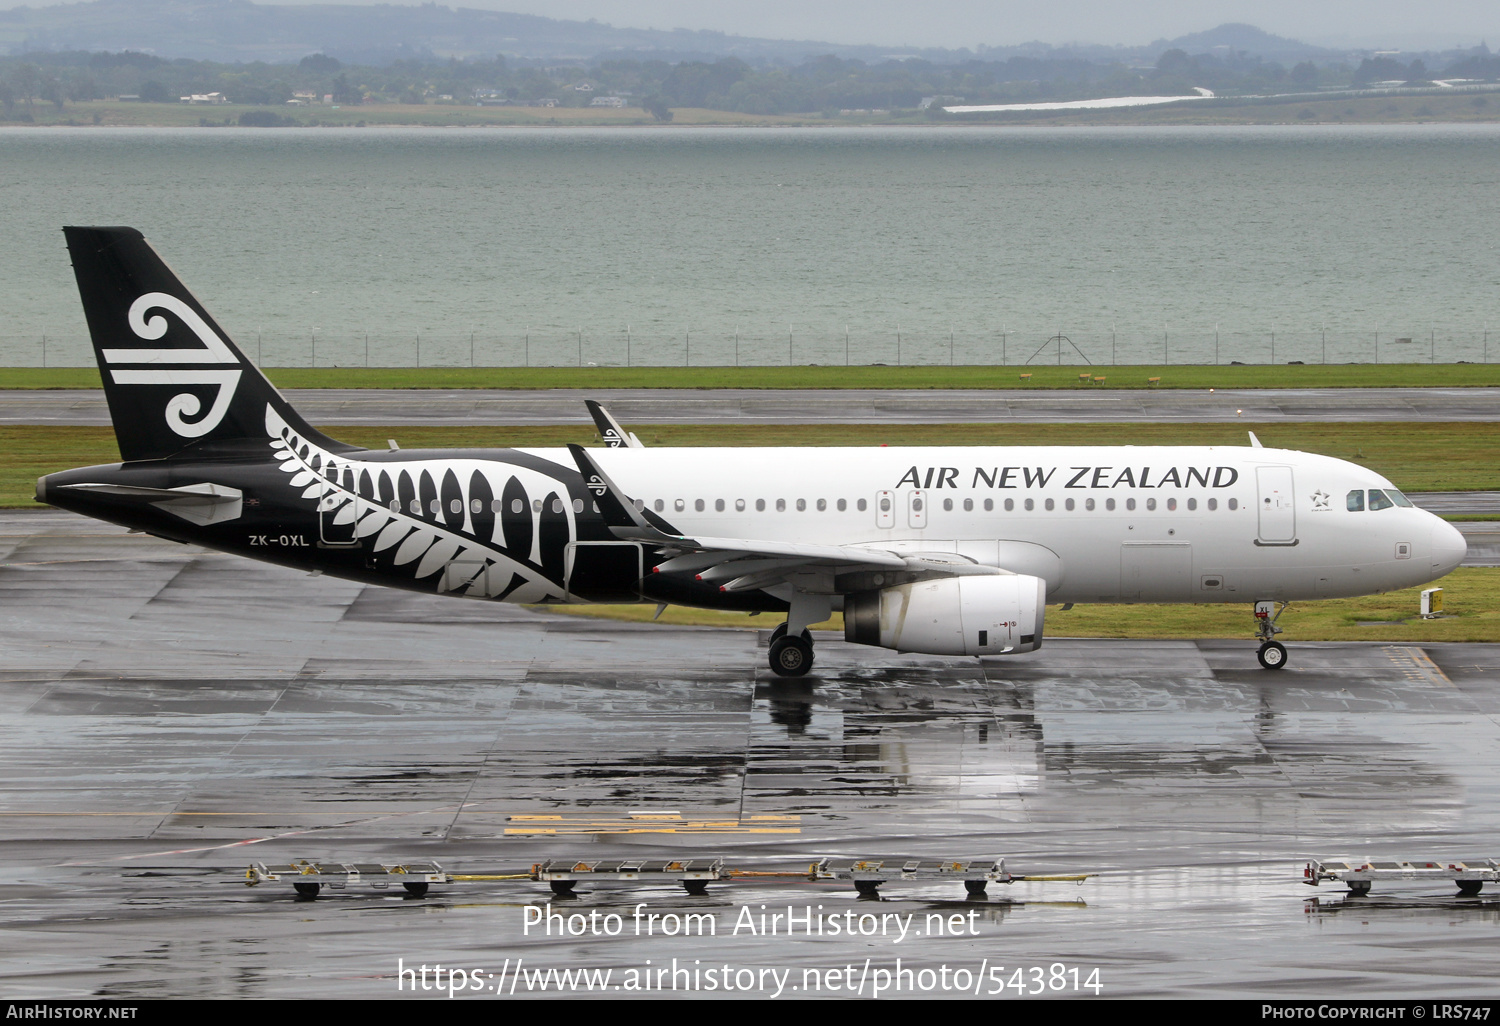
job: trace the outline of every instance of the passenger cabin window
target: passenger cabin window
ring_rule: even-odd
[[[1372,511],[1394,507],[1395,503],[1381,490],[1377,489],[1370,489],[1368,492],[1368,508]]]
[[[1348,492],[1346,500],[1347,510],[1353,512],[1364,511],[1364,493],[1362,489],[1355,489]]]
[[[864,512],[867,510],[867,499],[861,498],[857,500],[856,507],[857,511]]]
[[[842,498],[837,500],[837,510],[841,512],[846,511],[847,507],[847,500]]]

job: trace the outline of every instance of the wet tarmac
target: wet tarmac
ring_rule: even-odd
[[[1379,885],[1367,899],[1298,882],[1306,857],[1463,858],[1500,855],[1500,646],[1299,643],[1289,616],[1290,668],[1260,671],[1250,641],[1049,640],[1036,654],[991,661],[899,655],[819,635],[813,676],[778,683],[764,667],[763,632],[618,623],[374,589],[134,536],[63,514],[0,514],[0,687],[0,993],[5,997],[397,997],[424,990],[398,968],[462,967],[474,998],[536,994],[535,970],[610,970],[602,996],[625,997],[648,969],[668,995],[726,980],[762,995],[805,996],[904,983],[929,997],[996,986],[1064,996],[1096,980],[1109,996],[1448,998],[1493,996],[1500,968],[1481,956],[1500,928],[1500,894],[1460,899],[1444,885]],[[526,933],[524,905],[546,906],[550,893],[530,881],[450,884],[421,899],[362,887],[297,901],[285,885],[243,886],[249,861],[436,859],[453,872],[501,872],[544,859],[724,857],[733,866],[795,869],[819,857],[1003,857],[1013,873],[1100,873],[1086,883],[998,883],[971,902],[956,883],[888,882],[879,901],[859,901],[852,887],[778,879],[714,886],[700,899],[669,886],[581,885],[576,900],[553,903],[584,935]],[[766,915],[811,907],[823,934],[760,933]],[[683,833],[636,832],[631,813],[679,814]],[[709,912],[713,936],[681,936],[681,915]],[[554,815],[553,836],[512,817]],[[855,932],[832,935],[829,915]]]
[[[456,424],[476,425],[587,424],[583,399],[596,398],[624,424],[707,423],[980,423],[1018,421],[1054,422],[1291,421],[1500,421],[1500,388],[1352,388],[1342,389],[1194,390],[773,390],[589,389],[513,390],[309,389],[284,391],[290,402],[313,424],[338,425]],[[4,390],[0,392],[0,423],[108,425],[108,412],[101,390]]]

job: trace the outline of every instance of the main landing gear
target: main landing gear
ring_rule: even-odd
[[[1285,667],[1288,657],[1285,646],[1274,640],[1274,636],[1283,631],[1275,622],[1290,604],[1283,602],[1280,609],[1275,611],[1273,616],[1274,602],[1264,600],[1255,602],[1254,611],[1256,626],[1256,636],[1262,642],[1256,656],[1263,668],[1274,671]]]
[[[769,649],[769,663],[771,670],[779,676],[795,677],[805,675],[813,664],[814,656],[811,634],[806,628],[797,636],[788,636],[787,624],[783,623],[773,631]]]
[[[769,664],[772,671],[780,677],[798,677],[804,675],[811,669],[814,660],[813,645],[809,625],[825,621],[831,614],[831,597],[795,590],[789,603],[788,620],[773,630],[769,650]]]

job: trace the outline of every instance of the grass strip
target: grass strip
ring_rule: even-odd
[[[268,377],[280,388],[544,389],[561,388],[811,389],[977,389],[1016,390],[1209,389],[1411,387],[1500,387],[1500,364],[1349,364],[1345,365],[1147,366],[1003,366],[706,367],[362,368],[264,368]],[[0,389],[98,388],[101,382],[96,368],[22,368],[0,368]]]

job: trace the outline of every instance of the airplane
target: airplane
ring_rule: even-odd
[[[1164,446],[673,448],[644,446],[595,402],[588,405],[607,447],[430,450],[366,449],[338,441],[307,424],[222,330],[136,229],[125,227],[66,227],[65,233],[123,462],[51,473],[37,481],[38,501],[156,536],[337,577],[439,595],[520,603],[657,603],[786,615],[769,644],[769,668],[780,677],[803,676],[815,661],[810,628],[842,610],[847,641],[911,653],[990,657],[1039,649],[1049,603],[1248,603],[1262,667],[1280,670],[1288,660],[1277,619],[1291,601],[1363,595],[1423,584],[1451,572],[1466,555],[1465,539],[1452,525],[1414,506],[1390,481],[1360,466],[1325,456],[1259,446]]]

